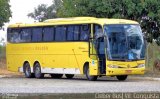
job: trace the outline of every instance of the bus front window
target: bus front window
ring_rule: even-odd
[[[142,33],[139,25],[129,25],[125,24],[127,25],[106,25],[104,26],[104,30],[107,36],[108,48],[107,52],[109,60],[137,60],[144,59],[145,53],[144,42]]]

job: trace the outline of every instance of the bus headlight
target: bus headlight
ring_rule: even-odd
[[[136,67],[139,68],[145,67],[145,64],[141,64]]]
[[[109,68],[119,68],[119,66],[113,65],[108,65]]]

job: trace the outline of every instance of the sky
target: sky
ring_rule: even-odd
[[[30,18],[28,18],[27,14],[34,11],[34,8],[38,6],[40,4],[44,4],[51,5],[52,1],[53,0],[10,0],[11,9],[12,13],[12,18],[10,18],[10,22],[5,24],[4,28],[5,26],[5,28],[9,25],[7,24],[20,23],[29,23],[34,22],[34,20]],[[6,40],[6,28],[5,31],[0,30],[0,41],[2,37],[3,38]]]

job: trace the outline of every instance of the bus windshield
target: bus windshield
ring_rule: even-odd
[[[145,55],[145,45],[143,37],[140,26],[138,25],[122,24],[115,24],[113,25],[105,25],[104,27],[104,31],[107,36],[107,53],[109,60],[139,60],[144,59]]]

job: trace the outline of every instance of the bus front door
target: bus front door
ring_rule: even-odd
[[[93,60],[97,60],[97,67],[98,69],[97,70],[98,74],[105,74],[106,72],[106,63],[105,48],[104,37],[99,37],[101,38],[95,39],[90,40],[90,47],[89,45],[90,51],[90,58]],[[92,67],[91,68],[92,70]]]
[[[96,44],[97,48],[96,46],[97,51],[98,59],[99,57],[99,62],[100,74],[106,74],[106,62],[105,49],[104,37],[101,37],[97,39],[96,42]]]

